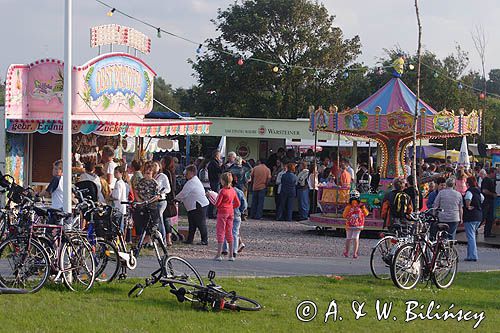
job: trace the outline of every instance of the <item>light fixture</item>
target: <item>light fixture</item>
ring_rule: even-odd
[[[415,66],[413,64],[409,64],[409,66],[408,66],[410,70],[414,70]]]
[[[278,66],[274,66],[272,70],[273,70],[274,73],[277,73],[279,71],[279,67]]]
[[[107,16],[110,17],[112,17],[114,13],[116,10],[116,8],[112,8],[111,10],[107,12]]]
[[[160,38],[161,38],[161,29],[159,26],[157,29],[157,37]]]
[[[199,44],[198,48],[196,49],[196,53],[200,54],[201,53],[202,45],[203,44]]]
[[[244,62],[243,58],[239,58],[237,61],[237,63],[240,67],[241,66],[245,63]]]

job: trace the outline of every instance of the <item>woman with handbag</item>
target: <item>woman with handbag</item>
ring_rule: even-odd
[[[166,192],[166,207],[163,213],[163,219],[165,226],[167,241],[167,247],[172,245],[171,237],[172,229],[172,218],[177,217],[177,205],[174,200],[175,199],[176,187],[175,161],[173,157],[169,155],[162,157],[161,164],[161,169],[163,173],[169,181],[170,187],[170,191]]]

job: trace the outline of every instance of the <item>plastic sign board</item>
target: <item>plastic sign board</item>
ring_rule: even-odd
[[[145,54],[149,54],[151,50],[151,39],[144,34],[137,30],[129,27],[113,24],[108,25],[104,25],[92,27],[90,31],[90,44],[92,48],[108,45],[121,45],[134,48]]]

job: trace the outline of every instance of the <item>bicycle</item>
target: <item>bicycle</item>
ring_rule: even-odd
[[[11,225],[8,238],[0,244],[0,285],[6,287],[21,287],[31,292],[38,292],[43,286],[51,274],[54,280],[62,279],[67,288],[74,291],[83,289],[87,290],[92,287],[95,275],[95,269],[92,251],[90,246],[81,232],[75,231],[69,232],[64,230],[64,221],[70,219],[73,214],[54,209],[36,206],[34,201],[25,196],[18,217],[18,225]],[[48,221],[56,221],[58,224],[49,224]]]
[[[413,242],[404,244],[398,248],[394,255],[393,262],[391,266],[391,277],[394,283],[398,288],[408,290],[414,288],[419,281],[427,281],[431,280],[438,288],[442,289],[450,287],[455,278],[458,266],[458,254],[455,247],[456,240],[449,240],[448,235],[449,225],[442,223],[427,223],[420,221],[418,216],[413,215],[412,218],[417,221],[418,229]],[[430,239],[429,234],[431,224],[435,224],[437,228],[436,241],[432,242]]]
[[[236,311],[257,311],[261,309],[261,305],[256,301],[239,295],[234,291],[228,292],[214,282],[215,272],[210,270],[208,274],[209,284],[205,285],[199,273],[189,262],[182,258],[175,256],[165,257],[161,268],[152,273],[150,278],[145,279],[145,285],[137,284],[129,291],[128,296],[140,296],[146,288],[159,282],[162,287],[170,287],[170,292],[176,297],[179,302],[189,301],[192,305],[196,305],[205,310],[211,309],[218,311],[225,309]]]
[[[150,235],[154,252],[160,267],[164,257],[168,257],[168,252],[161,235],[159,231],[154,228],[154,222],[152,216],[148,213],[144,211],[148,205],[157,201],[158,199],[154,198],[147,201],[141,202],[131,202],[125,201],[120,203],[129,205],[134,209],[143,210],[142,213],[147,216],[146,226],[139,237],[139,240],[136,246],[129,249],[125,240],[125,236],[120,227],[116,222],[108,218],[96,218],[110,215],[111,206],[99,206],[92,208],[90,224],[94,224],[94,229],[96,236],[96,245],[97,280],[101,282],[110,282],[114,280],[121,269],[118,279],[126,279],[127,275],[127,269],[135,269],[137,265],[137,258],[142,250],[145,246],[144,242],[146,235]]]
[[[389,231],[385,233],[381,233],[381,238],[372,249],[370,257],[370,267],[373,277],[384,280],[391,278],[390,269],[396,250],[402,245],[412,241],[417,227],[415,222],[410,220],[402,224],[398,223],[394,224],[389,227]],[[431,213],[437,208],[431,208],[419,214],[419,218],[423,221],[435,220],[437,218]]]

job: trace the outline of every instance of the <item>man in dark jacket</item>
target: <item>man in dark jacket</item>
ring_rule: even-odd
[[[213,150],[212,157],[210,161],[207,166],[209,179],[211,190],[217,192],[220,190],[220,177],[224,169],[221,158],[221,154],[219,150]],[[210,203],[208,210],[208,217],[211,219],[215,219],[216,217],[214,213],[214,206]]]
[[[492,229],[493,223],[495,219],[495,201],[497,196],[496,189],[496,168],[490,168],[488,171],[488,176],[482,180],[481,185],[481,191],[484,196],[483,207],[482,206],[483,214],[483,219],[486,220],[484,231],[484,237],[496,237],[492,233]]]
[[[282,176],[281,181],[280,202],[279,209],[277,213],[277,220],[281,220],[292,221],[293,207],[293,203],[296,197],[297,176],[295,174],[295,163],[289,163],[288,165],[287,172]]]

